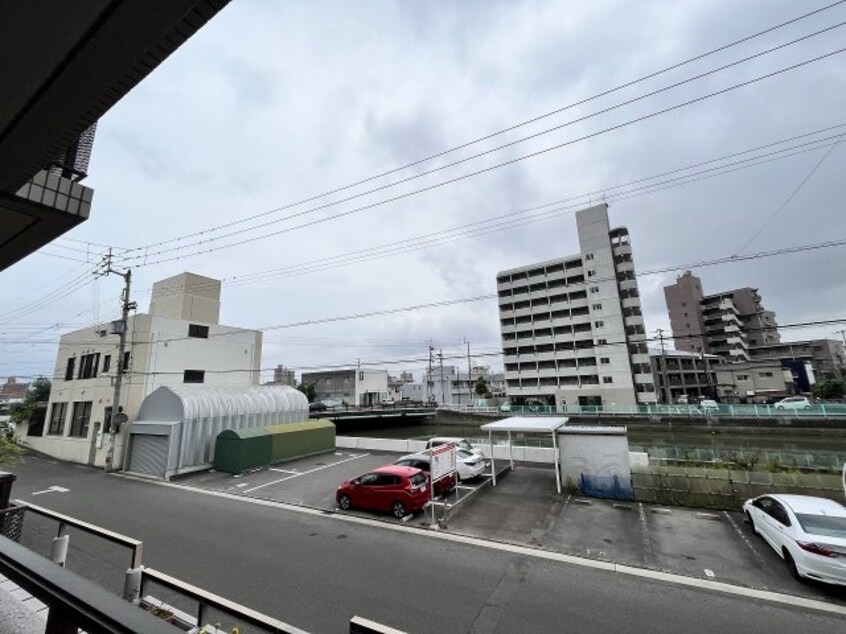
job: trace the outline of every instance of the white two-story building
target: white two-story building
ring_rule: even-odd
[[[131,315],[128,320],[123,382],[119,406],[130,422],[134,421],[144,398],[159,387],[180,385],[185,383],[232,387],[246,387],[260,384],[262,333],[258,331],[219,325],[221,281],[189,273],[184,273],[154,284],[148,313]],[[46,420],[41,434],[29,435],[26,428],[19,430],[21,440],[36,450],[61,459],[100,466],[104,464],[107,446],[106,434],[111,420],[119,338],[110,322],[65,334],[60,340]],[[122,425],[117,438],[114,467],[122,467],[128,425]]]

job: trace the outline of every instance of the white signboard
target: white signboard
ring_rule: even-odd
[[[430,470],[432,483],[455,472],[456,468],[456,449],[455,445],[450,444],[439,446],[431,450],[431,463]]]

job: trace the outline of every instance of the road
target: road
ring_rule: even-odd
[[[531,556],[522,550],[453,541],[412,528],[389,527],[342,517],[273,506],[107,475],[93,469],[29,457],[26,463],[11,468],[18,476],[13,496],[144,540],[144,563],[312,632],[346,632],[350,618],[357,614],[408,632],[674,632],[843,632],[844,615],[760,600],[742,592],[732,594]],[[74,534],[67,566],[115,588],[129,555]],[[42,551],[47,551],[52,528],[28,517],[25,542]],[[66,489],[40,493],[54,486]]]

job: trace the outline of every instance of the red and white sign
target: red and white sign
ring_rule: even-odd
[[[442,445],[432,449],[430,453],[431,459],[430,471],[432,483],[451,474],[456,471],[456,446],[451,444],[446,445]]]

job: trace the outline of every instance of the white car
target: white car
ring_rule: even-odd
[[[472,444],[465,438],[457,437],[435,437],[426,442],[426,449],[429,449],[446,444],[454,444],[460,449],[483,458],[482,452],[473,448]]]
[[[799,495],[773,494],[747,500],[743,507],[747,520],[755,532],[760,535],[785,561],[792,576],[797,579],[809,578],[831,584],[846,585],[846,507],[830,499]]]
[[[801,396],[791,396],[793,397],[788,397],[779,401],[774,404],[775,409],[803,409],[811,407],[811,403],[807,397]]]
[[[460,449],[456,449],[456,469],[458,473],[459,480],[469,480],[477,477],[483,473],[485,469],[485,459],[476,455]],[[395,464],[420,468],[429,471],[430,457],[427,453],[417,453],[404,456],[397,460]],[[425,469],[420,463],[425,463]]]

